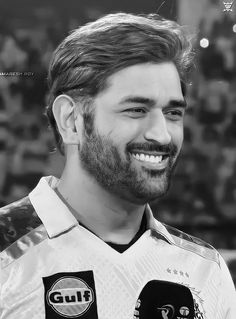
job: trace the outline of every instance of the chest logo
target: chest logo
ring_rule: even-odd
[[[90,306],[94,301],[93,292],[89,286],[82,280],[74,277],[65,277],[60,279],[53,285],[51,289],[48,293],[47,298],[48,304],[52,307],[59,313],[70,318],[80,315],[87,311]]]
[[[135,306],[134,314],[133,319],[145,319],[149,318],[162,319],[195,319],[194,302],[193,297],[191,292],[189,288],[183,285],[172,282],[156,280],[148,281],[141,291]]]
[[[50,318],[97,318],[96,299],[94,283],[90,279],[90,284],[87,282],[89,281],[81,278],[81,273],[62,273],[60,274],[56,274],[52,276],[43,278],[44,284],[46,288],[45,295],[46,319]],[[80,276],[76,275],[80,274]]]

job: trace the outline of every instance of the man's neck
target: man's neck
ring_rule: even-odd
[[[145,205],[136,205],[124,199],[119,198],[105,190],[94,181],[84,174],[83,174],[78,178],[74,175],[68,178],[68,174],[63,174],[57,186],[57,191],[78,221],[84,225],[98,236],[105,241],[121,244],[129,243],[138,231],[140,226],[143,215],[145,209]]]

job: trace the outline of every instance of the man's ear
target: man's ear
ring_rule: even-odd
[[[53,104],[52,108],[53,112],[57,125],[59,131],[65,144],[78,145],[80,141],[80,137],[82,129],[81,125],[82,123],[82,118],[79,112],[76,112],[76,105],[73,99],[67,95],[63,94],[56,97]]]

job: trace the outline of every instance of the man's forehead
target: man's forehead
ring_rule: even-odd
[[[129,90],[131,89],[136,90],[138,86],[144,89],[153,88],[157,89],[156,85],[167,84],[172,86],[176,86],[176,89],[181,88],[180,78],[177,70],[175,66],[172,62],[165,62],[161,63],[146,63],[138,64],[126,67],[114,73],[107,79],[107,83],[109,88],[117,89],[122,88],[122,90]]]
[[[109,98],[115,99],[118,103],[122,103],[125,101],[129,102],[130,97],[138,97],[145,99],[150,99],[156,103],[162,100],[180,100],[184,101],[179,74],[174,64],[170,62],[164,63],[147,63],[130,66],[115,73],[107,79],[107,87],[101,95],[103,94]]]

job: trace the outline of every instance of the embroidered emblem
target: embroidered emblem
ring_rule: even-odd
[[[137,301],[133,316],[133,319],[145,319],[149,318],[164,319],[194,319],[194,303],[192,294],[189,288],[184,285],[178,284],[173,282],[156,280],[150,280],[144,287],[140,293]]]
[[[92,271],[84,271],[86,272],[68,273],[61,273],[55,274],[51,276],[43,278],[43,282],[45,287],[45,303],[46,319],[52,319],[60,317],[61,318],[89,318],[98,319],[96,301],[95,285]]]

